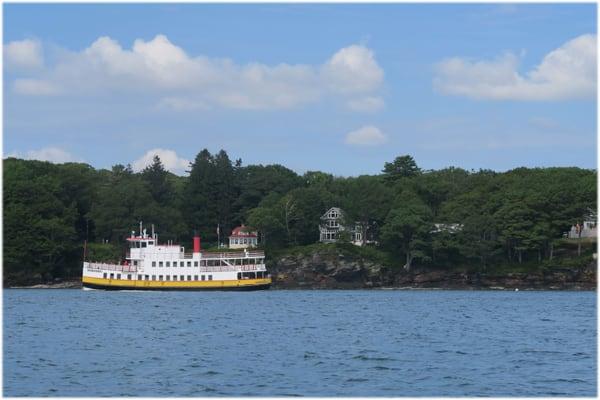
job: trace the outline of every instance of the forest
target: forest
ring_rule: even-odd
[[[580,222],[590,210],[596,210],[597,171],[577,168],[518,168],[505,172],[487,170],[469,171],[454,166],[438,170],[422,170],[411,156],[403,155],[382,164],[381,174],[341,177],[318,171],[309,171],[300,175],[282,165],[243,165],[241,159],[231,160],[224,149],[213,155],[206,148],[197,154],[186,176],[177,176],[167,171],[158,157],[142,171],[134,172],[130,166],[114,165],[111,170],[94,168],[84,163],[53,164],[48,162],[11,158],[3,159],[3,239],[4,286],[78,278],[85,245],[88,257],[117,261],[125,254],[125,238],[143,222],[147,227],[154,223],[161,242],[172,240],[189,249],[194,231],[200,232],[204,247],[217,246],[217,226],[223,242],[234,227],[243,223],[259,230],[261,245],[268,253],[318,242],[320,216],[331,207],[342,207],[347,221],[360,223],[370,246],[405,268],[415,266],[438,268],[467,265],[483,269],[495,265],[513,265],[550,260],[555,256],[555,247],[573,224]],[[460,230],[436,229],[435,224],[459,224]]]

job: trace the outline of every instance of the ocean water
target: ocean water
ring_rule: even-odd
[[[4,290],[3,396],[595,396],[597,392],[596,292],[402,291],[398,290],[215,292],[117,292],[66,290],[8,290]]]

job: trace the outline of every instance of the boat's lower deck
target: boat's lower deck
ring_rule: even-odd
[[[85,288],[109,290],[167,290],[171,291],[178,290],[184,291],[203,290],[259,290],[268,289],[271,284],[271,278],[232,280],[191,281],[158,281],[136,280],[98,278],[83,276],[82,283]]]

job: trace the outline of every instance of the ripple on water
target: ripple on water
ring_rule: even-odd
[[[501,292],[381,291],[270,291],[258,293],[119,293],[71,291],[4,291],[4,395],[9,396],[200,396],[389,396],[594,396],[596,392],[596,293],[576,292],[532,292],[517,296]]]

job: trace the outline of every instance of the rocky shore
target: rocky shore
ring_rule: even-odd
[[[38,284],[27,286],[11,286],[11,288],[18,289],[82,289],[82,284],[80,279],[75,281],[65,281],[48,283]]]
[[[503,274],[416,268],[408,273],[401,268],[391,268],[363,259],[349,259],[343,254],[322,254],[317,252],[309,255],[290,255],[273,260],[267,266],[273,277],[273,287],[277,289],[348,289],[371,288],[415,288],[515,290],[513,289],[561,290],[596,290],[596,273],[597,267],[595,263],[579,269],[554,269],[528,273],[507,273]]]

